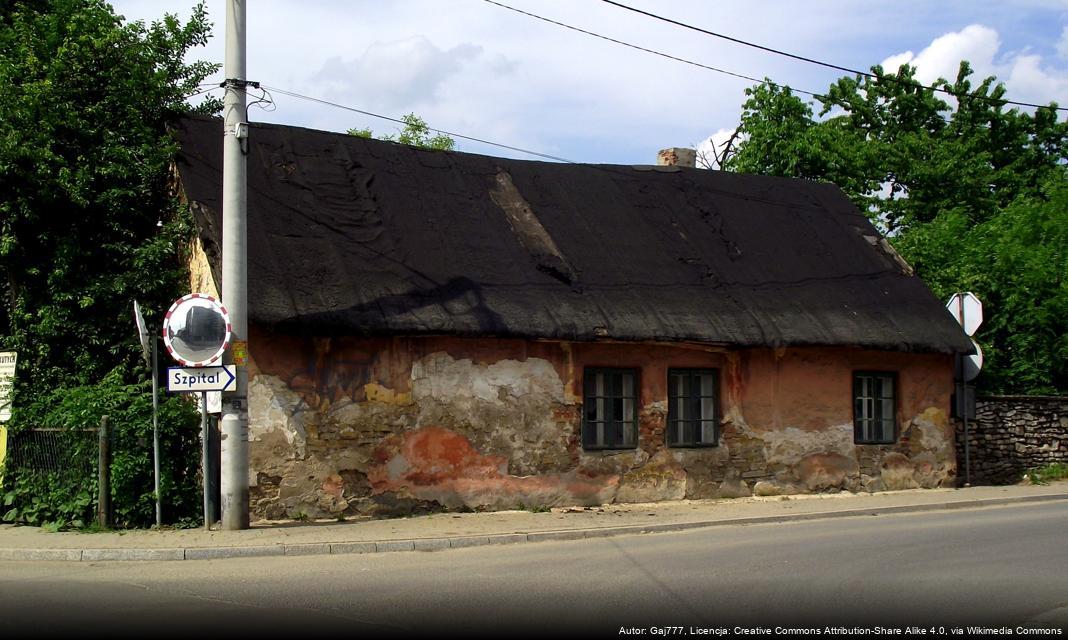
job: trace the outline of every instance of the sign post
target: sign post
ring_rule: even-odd
[[[222,364],[222,357],[230,343],[232,328],[228,311],[214,298],[206,294],[190,294],[176,301],[166,313],[163,331],[163,339],[168,352],[182,367],[168,368],[167,389],[173,393],[200,393],[201,409],[202,467],[204,524],[207,531],[211,529],[213,511],[209,488],[209,444],[207,422],[206,392],[228,390],[236,384],[237,378],[235,366]]]
[[[963,410],[961,414],[963,424],[965,452],[965,487],[970,486],[970,442],[969,417],[970,412],[968,383],[976,377],[981,369],[983,360],[982,350],[973,337],[972,342],[975,353],[967,357],[957,352],[955,366],[955,378],[959,378],[958,393]],[[969,337],[973,336],[983,321],[982,303],[972,292],[952,294],[945,306]]]
[[[134,304],[134,317],[138,332],[144,358],[151,369],[153,411],[152,415],[153,433],[153,454],[155,505],[155,516],[157,530],[162,526],[160,480],[160,451],[158,421],[158,369],[157,346],[156,341],[152,339],[151,350],[149,348],[149,333],[138,303],[135,299]]]

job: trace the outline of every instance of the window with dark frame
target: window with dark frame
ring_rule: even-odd
[[[583,448],[588,450],[605,449],[628,449],[637,447],[638,375],[637,369],[609,368],[587,368],[584,373],[582,438]]]
[[[896,374],[887,372],[855,372],[853,377],[854,413],[854,438],[856,444],[893,444],[896,439]]]
[[[718,380],[717,371],[713,369],[670,369],[668,373],[668,401],[667,444],[672,447],[699,447],[718,446]]]

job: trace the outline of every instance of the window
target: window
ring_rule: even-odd
[[[584,370],[584,416],[582,430],[583,448],[588,449],[617,449],[634,448],[637,444],[637,369],[594,368]]]
[[[895,396],[896,376],[892,373],[870,372],[856,372],[854,376],[853,388],[854,402],[854,428],[855,442],[859,444],[892,444],[896,438],[896,407]]]
[[[718,446],[718,413],[717,409],[718,391],[717,371],[708,369],[671,369],[668,373],[668,408],[667,441],[669,446],[680,447]]]

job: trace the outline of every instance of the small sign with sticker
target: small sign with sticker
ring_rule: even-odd
[[[232,347],[232,352],[233,364],[237,366],[247,366],[248,355],[247,346],[247,341],[242,341],[234,340]]]

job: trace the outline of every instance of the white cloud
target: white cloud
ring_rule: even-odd
[[[937,38],[917,55],[912,55],[911,51],[891,56],[883,62],[884,69],[895,70],[905,61],[917,68],[917,78],[927,85],[941,77],[952,81],[956,77],[961,60],[968,60],[976,69],[992,65],[1000,44],[998,33],[993,29],[982,25],[972,24],[960,31],[948,33]]]
[[[916,55],[911,50],[891,56],[886,59],[880,64],[887,73],[894,73],[899,69],[901,65],[912,62]]]
[[[724,152],[728,150],[727,144],[736,134],[736,130],[732,128],[724,128],[719,130],[700,143],[696,146],[699,167],[715,169],[720,169],[721,167]],[[736,139],[731,146],[736,147],[738,142]]]
[[[361,102],[371,108],[391,110],[410,109],[435,102],[442,87],[452,77],[459,73],[464,64],[477,58],[482,54],[482,47],[464,43],[443,51],[421,35],[403,40],[385,43],[375,41],[361,57],[346,61],[337,56],[327,59],[312,81],[332,97],[362,96]],[[495,61],[494,66],[501,68],[501,61]]]
[[[1056,49],[1059,55],[1063,58],[1068,58],[1068,26],[1065,26],[1062,31],[1061,37],[1056,46]]]
[[[955,81],[961,60],[968,60],[974,71],[971,79],[973,87],[987,77],[994,76],[1007,87],[1007,98],[1018,101],[1044,104],[1054,99],[1064,105],[1068,99],[1068,74],[1044,63],[1042,56],[1026,52],[1001,52],[1001,39],[995,29],[974,23],[959,31],[947,33],[935,39],[917,55],[909,51],[896,54],[885,59],[882,66],[887,70],[896,70],[899,65],[907,62],[916,68],[916,78],[927,85],[940,78]],[[1068,28],[1065,28],[1057,50],[1068,49]]]

